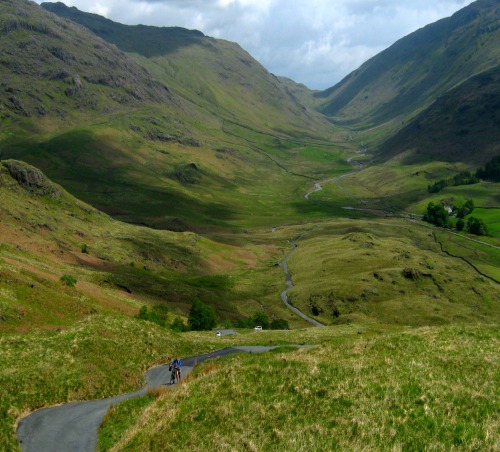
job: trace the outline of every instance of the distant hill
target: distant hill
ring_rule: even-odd
[[[482,165],[496,155],[500,155],[500,65],[471,78],[441,96],[397,133],[382,144],[379,149],[379,157],[385,159],[402,152],[407,152],[405,162],[431,161],[464,162],[477,165]]]
[[[500,3],[496,0],[478,0],[450,17],[427,26],[407,36],[371,59],[332,88],[316,94],[319,109],[335,121],[347,124],[374,126],[411,113],[430,104],[435,99],[455,86],[473,76],[498,65],[500,61]]]

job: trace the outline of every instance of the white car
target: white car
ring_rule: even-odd
[[[255,326],[254,329],[259,331],[263,329],[262,326]]]
[[[223,336],[222,335],[221,331],[217,331],[216,334],[216,336],[221,337],[219,336]]]

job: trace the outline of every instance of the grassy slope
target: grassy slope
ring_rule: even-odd
[[[295,286],[289,294],[294,305],[311,316],[313,310],[319,311],[318,320],[327,323],[365,322],[370,321],[408,325],[427,325],[470,321],[499,322],[499,285],[478,274],[467,263],[444,255],[428,229],[409,222],[380,219],[353,223],[345,221],[324,224],[300,239],[298,248],[289,261],[289,266]],[[475,256],[475,260],[481,260],[480,256]]]
[[[282,240],[271,238],[270,232],[228,236],[221,235],[217,242],[195,234],[153,230],[118,222],[85,204],[76,200],[59,188],[55,188],[56,194],[38,194],[28,187],[20,185],[9,173],[6,161],[0,167],[0,190],[5,201],[2,206],[2,245],[0,249],[4,276],[13,283],[0,282],[3,320],[1,326],[4,331],[25,330],[31,326],[53,327],[67,325],[92,313],[120,312],[128,314],[137,312],[142,300],[165,303],[172,308],[172,312],[183,315],[187,312],[193,299],[197,298],[214,306],[221,318],[236,317],[255,311],[262,303],[274,299],[279,300],[282,278],[279,270],[271,265],[281,254]],[[59,278],[66,273],[75,276],[78,281],[76,288],[63,290]],[[268,314],[281,317],[283,308],[273,308]],[[29,174],[37,172],[34,168],[21,164],[21,168]],[[88,253],[81,252],[83,244],[88,246]],[[43,179],[46,186],[53,187],[50,181]],[[38,304],[43,299],[43,310]],[[61,311],[60,305],[68,306]]]
[[[33,409],[67,401],[101,397],[136,388],[142,380],[145,368],[158,360],[174,354],[186,355],[212,348],[208,339],[190,339],[132,318],[143,304],[165,303],[169,309],[169,322],[178,315],[185,320],[192,298],[198,298],[215,306],[221,318],[253,314],[270,296],[278,301],[282,274],[270,265],[280,253],[280,249],[264,238],[260,243],[222,244],[193,234],[154,230],[120,223],[69,195],[26,164],[4,161],[0,166],[1,219],[0,274],[0,384],[3,389],[0,398],[0,445],[10,450],[16,447],[13,423]],[[77,277],[76,287],[67,287],[59,280],[64,273]],[[15,163],[18,168],[22,185],[11,176],[8,166]],[[279,306],[267,309],[269,315],[283,316],[285,310]],[[81,252],[83,244],[88,245],[88,253]],[[127,363],[122,362],[121,356],[127,356]]]
[[[174,448],[234,450],[244,448],[251,450],[299,450],[310,448],[315,450],[404,449],[495,449],[499,447],[499,409],[497,393],[499,369],[499,339],[497,327],[452,326],[412,329],[389,332],[383,328],[373,328],[359,335],[354,328],[315,330],[317,337],[310,339],[322,345],[312,349],[289,352],[283,350],[263,355],[239,355],[202,365],[195,376],[175,390],[162,395],[141,414],[123,415],[128,424],[132,425],[112,450],[136,449],[159,450]],[[113,431],[113,425],[106,425],[108,432]]]
[[[99,36],[128,53],[144,57],[139,60],[153,72],[158,80],[162,80],[179,95],[197,105],[216,113],[219,118],[237,119],[264,129],[285,129],[290,132],[299,133],[302,129],[310,133],[322,124],[324,134],[326,122],[311,109],[305,109],[285,83],[270,73],[235,43],[206,37],[201,32],[172,27],[128,26],[114,22],[94,14],[85,13],[75,8],[69,8],[61,4],[44,3],[42,6],[60,16],[68,18],[85,26]]]

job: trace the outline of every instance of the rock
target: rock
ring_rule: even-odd
[[[65,92],[66,96],[71,97],[75,96],[77,94],[83,90],[83,85],[81,81],[79,74],[75,75],[73,79],[73,83],[71,87],[67,88]]]
[[[2,163],[3,167],[7,169],[11,177],[18,182],[21,187],[26,190],[32,195],[41,196],[49,195],[54,198],[61,196],[61,192],[56,188],[52,184],[40,170],[23,162],[15,160],[8,160],[3,162]]]

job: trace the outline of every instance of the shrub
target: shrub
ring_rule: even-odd
[[[174,331],[181,332],[185,332],[189,330],[189,328],[180,317],[176,317],[172,322],[170,326],[170,329]]]
[[[83,244],[81,248],[81,252],[87,254],[89,253],[88,245],[87,244]]]
[[[147,306],[142,306],[139,311],[135,318],[152,322],[157,324],[163,327],[165,327],[167,323],[168,313],[168,308],[164,305],[160,304],[158,305],[154,305],[149,311]]]
[[[62,282],[69,287],[74,287],[77,281],[76,278],[68,274],[65,274],[60,278],[61,282]]]

